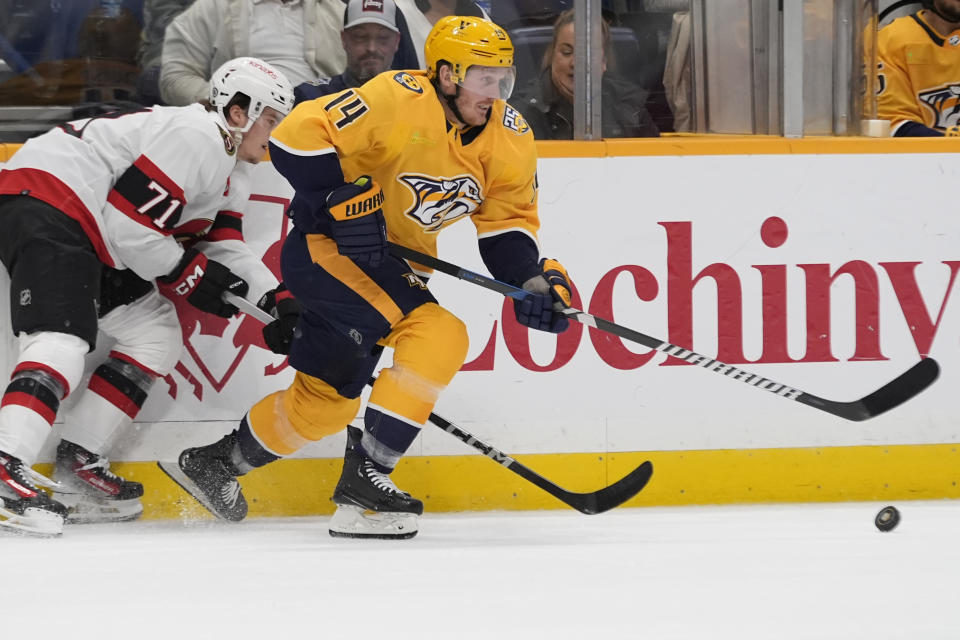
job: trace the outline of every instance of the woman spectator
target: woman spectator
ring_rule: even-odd
[[[522,113],[538,139],[573,139],[574,105],[574,14],[572,9],[560,14],[554,26],[554,37],[546,51],[540,76],[529,83],[511,99],[510,103]],[[641,88],[606,71],[610,53],[610,34],[606,22],[602,22],[603,49],[601,91],[601,129],[603,138],[630,137],[657,137],[660,133],[644,105],[647,95]]]

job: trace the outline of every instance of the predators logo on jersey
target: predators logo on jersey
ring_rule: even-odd
[[[944,129],[960,124],[957,119],[960,115],[960,84],[951,84],[944,86],[918,92],[918,100],[933,112],[933,128]]]
[[[404,213],[420,223],[426,232],[437,232],[448,222],[470,214],[479,208],[483,200],[482,190],[477,181],[472,175],[463,175],[450,178],[437,178],[420,174],[401,174],[396,179],[409,188],[414,196],[414,204]]]

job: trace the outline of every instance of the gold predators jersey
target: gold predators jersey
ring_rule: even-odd
[[[878,117],[891,121],[892,134],[909,120],[940,131],[960,123],[960,29],[946,35],[939,34],[924,19],[924,11],[899,18],[880,30],[878,37]]]
[[[533,134],[519,113],[502,100],[494,101],[487,125],[460,130],[448,124],[438,96],[424,71],[387,71],[363,85],[298,105],[275,130],[270,141],[285,151],[302,157],[336,152],[346,182],[368,174],[381,184],[384,194],[383,208],[390,241],[436,256],[437,232],[454,222],[470,216],[480,239],[518,230],[527,235],[537,244],[538,216],[537,210],[536,151]]]

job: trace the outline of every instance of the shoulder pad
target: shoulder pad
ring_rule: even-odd
[[[415,93],[419,94],[423,94],[423,89],[419,82],[409,73],[401,71],[393,75],[393,79],[399,84],[405,88]]]

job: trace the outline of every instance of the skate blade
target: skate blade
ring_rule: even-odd
[[[90,524],[128,522],[138,519],[143,514],[143,506],[139,498],[124,500],[99,499],[94,497],[87,496],[74,501],[55,492],[54,497],[70,508],[66,520],[66,524]]]
[[[20,535],[44,538],[61,537],[63,530],[63,519],[56,515],[39,509],[28,508],[23,515],[18,514],[0,506],[0,531],[5,531]]]
[[[418,520],[416,514],[396,512],[373,512],[356,505],[337,505],[337,510],[331,518],[328,531],[332,537],[386,539],[410,539],[418,534]]]
[[[208,511],[218,519],[230,522],[239,522],[239,520],[231,519],[223,516],[216,510],[206,495],[181,469],[177,461],[158,461],[159,468]]]

